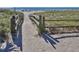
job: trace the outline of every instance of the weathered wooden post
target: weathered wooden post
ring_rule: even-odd
[[[45,17],[43,15],[43,23],[44,31],[46,31],[45,28]]]
[[[41,15],[39,15],[39,34],[43,34],[41,33],[45,32],[45,23],[44,22],[45,18]]]

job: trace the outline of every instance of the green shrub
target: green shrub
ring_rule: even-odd
[[[3,10],[1,11],[0,12],[0,32],[4,31],[6,33],[10,32],[10,27],[11,23],[10,22],[10,18],[13,14],[18,13],[16,14],[20,14],[20,12],[16,12],[9,10]]]

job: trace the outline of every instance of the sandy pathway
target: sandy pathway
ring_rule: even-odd
[[[22,34],[23,36],[23,51],[26,52],[30,52],[28,51],[33,52],[37,52],[44,51],[42,52],[46,51],[50,52],[48,51],[79,51],[79,37],[67,38],[59,39],[60,43],[59,42],[56,46],[55,44],[56,48],[56,50],[49,44],[45,42],[43,38],[40,38],[37,34],[36,28],[31,22],[28,16],[31,12],[24,12],[24,21],[22,29],[23,28]]]

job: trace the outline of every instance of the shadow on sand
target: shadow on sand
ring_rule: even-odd
[[[15,22],[16,22],[16,19],[14,18],[14,19],[13,18],[11,22],[12,25],[11,25],[11,35],[12,35],[12,39],[15,45],[16,44],[17,46],[20,47],[20,49],[22,51],[22,25],[24,21],[24,15],[23,14],[19,15],[20,18],[19,18],[19,23],[17,23],[17,26]],[[14,28],[17,27],[17,30],[15,30]],[[15,20],[13,21],[13,20]],[[14,23],[13,23],[14,22]],[[15,26],[14,25],[15,25]],[[13,30],[14,29],[14,30]]]
[[[56,50],[56,47],[54,45],[57,43],[59,43],[59,41],[51,36],[50,35],[50,34],[46,32],[42,34],[42,36],[44,39],[46,43],[50,43]]]
[[[49,43],[56,49],[55,45],[60,42],[59,41],[58,39],[68,38],[75,37],[79,37],[79,35],[70,35],[58,37],[55,38],[48,33],[46,32],[42,34],[42,36],[47,44],[48,43]]]

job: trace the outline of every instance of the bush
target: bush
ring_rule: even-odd
[[[10,28],[11,23],[10,22],[10,18],[13,14],[18,13],[16,14],[20,14],[20,12],[16,12],[9,10],[1,10],[0,13],[0,34],[3,30],[3,32],[8,33],[11,31]]]

